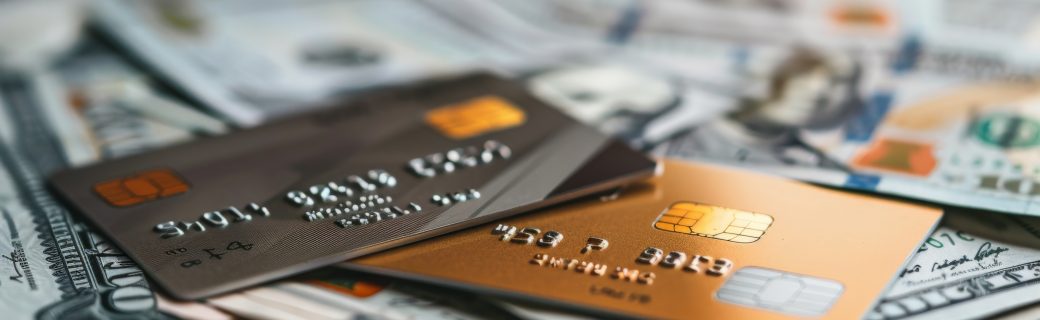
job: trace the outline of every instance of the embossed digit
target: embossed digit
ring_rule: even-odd
[[[549,248],[556,247],[563,239],[563,234],[556,231],[550,230],[544,234],[542,238],[537,241],[538,246],[547,247],[551,247]]]
[[[589,237],[587,240],[586,245],[582,248],[580,252],[584,254],[590,251],[600,251],[604,250],[609,246],[609,242],[605,239],[598,238],[594,237]]]
[[[537,235],[541,233],[541,229],[526,227],[519,231],[519,233],[512,237],[511,241],[515,243],[527,244],[531,244],[534,240]]]
[[[392,175],[386,171],[381,169],[376,169],[372,170],[369,170],[367,174],[369,179],[374,183],[384,187],[392,188],[392,187],[396,186],[397,182],[396,178]]]
[[[246,209],[254,213],[259,214],[265,217],[271,216],[270,215],[270,211],[264,206],[262,206],[256,203],[249,203],[251,204],[247,205]]]
[[[484,143],[483,147],[484,151],[489,153],[502,159],[507,159],[511,157],[511,149],[506,145],[494,140],[489,140]],[[483,155],[481,159],[485,158]]]
[[[707,263],[711,261],[712,259],[710,256],[694,255],[692,259],[690,259],[690,263],[682,270],[690,272],[698,273],[702,271],[701,264]]]
[[[194,229],[197,231],[201,232],[206,230],[205,226],[200,222],[198,221],[192,221],[188,222],[179,222],[178,224],[181,229],[188,231]]]
[[[227,211],[230,212],[233,217],[233,222],[247,222],[252,220],[252,215],[243,213],[237,208],[233,206],[229,206],[231,207],[228,207]]]
[[[353,196],[353,190],[347,187],[334,182],[329,182],[323,185],[322,184],[314,185],[308,188],[308,192],[311,196],[316,198],[323,203],[333,203],[338,201],[340,196],[348,197]]]
[[[177,226],[175,222],[171,221],[160,223],[155,226],[155,231],[159,233],[163,239],[180,236],[184,234],[184,231]]]
[[[427,178],[433,177],[437,174],[435,169],[428,163],[422,158],[415,158],[408,161],[408,166],[411,171],[416,175],[420,177]]]
[[[370,192],[376,190],[376,186],[365,179],[359,176],[355,175],[351,175],[346,178],[347,184],[353,187],[355,187],[363,192]]]
[[[677,268],[681,266],[685,262],[687,257],[685,253],[682,252],[672,251],[662,259],[660,265],[664,267],[671,268]]]
[[[298,207],[302,207],[311,206],[315,204],[314,199],[305,193],[300,191],[289,191],[286,196],[289,202],[294,205]]]
[[[480,156],[484,151],[473,146],[465,148],[456,148],[451,150],[446,153],[447,160],[463,167],[474,167],[481,163]]]
[[[648,247],[642,252],[636,260],[637,262],[646,264],[655,265],[659,263],[662,258],[663,254],[663,250],[653,247]]]
[[[706,273],[712,276],[722,276],[726,274],[732,268],[733,264],[729,259],[723,259],[719,258],[721,259],[716,259],[712,265]]]
[[[509,241],[512,237],[516,235],[518,229],[514,226],[506,225],[502,224],[498,224],[492,231],[492,235],[500,235],[500,241]]]
[[[203,213],[202,218],[207,222],[216,227],[221,228],[228,227],[229,223],[228,219],[219,211],[212,211]]]

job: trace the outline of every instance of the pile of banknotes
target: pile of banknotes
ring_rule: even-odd
[[[124,318],[255,319],[574,319],[614,317],[697,318],[1034,319],[1040,317],[1040,203],[1040,111],[1040,3],[1028,0],[808,1],[662,0],[314,0],[302,1],[65,0],[0,2],[0,313],[4,319]]]

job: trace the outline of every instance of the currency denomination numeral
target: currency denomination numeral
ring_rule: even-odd
[[[945,232],[938,233],[933,237],[929,237],[921,246],[917,252],[927,251],[929,247],[937,249],[944,248],[947,242],[951,246],[956,246],[957,244],[956,238],[967,243],[975,240],[975,238],[961,231],[957,231],[952,234]],[[942,242],[942,238],[946,238],[946,243]]]

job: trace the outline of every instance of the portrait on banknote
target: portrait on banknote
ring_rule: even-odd
[[[749,164],[797,165],[845,170],[845,166],[804,141],[801,135],[801,130],[821,130],[832,129],[842,125],[862,108],[864,102],[858,91],[861,70],[854,60],[841,54],[826,55],[808,50],[797,50],[778,65],[772,73],[756,81],[764,81],[767,89],[764,95],[757,97],[751,96],[741,97],[734,110],[717,119],[683,130],[658,147],[657,152],[680,157],[697,155],[717,158],[723,161],[731,160]]]

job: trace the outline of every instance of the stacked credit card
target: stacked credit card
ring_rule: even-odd
[[[187,300],[202,299],[339,263],[339,267],[563,307],[594,315],[663,318],[770,318],[803,317],[850,318],[864,316],[943,214],[938,209],[834,191],[775,178],[671,160],[653,160],[624,144],[576,121],[531,95],[523,84],[486,74],[475,74],[360,95],[346,103],[245,130],[57,173],[50,180],[55,191],[117,244],[171,297]]]
[[[121,246],[162,287],[176,298],[195,299],[246,287],[537,208],[650,177],[656,163],[627,146],[575,121],[532,97],[519,85],[487,75],[477,75],[369,96],[347,105],[197,142],[60,173],[51,178],[54,189]]]

